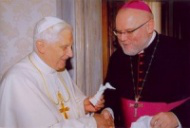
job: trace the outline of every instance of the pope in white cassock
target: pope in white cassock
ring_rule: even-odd
[[[102,98],[95,107],[90,103],[88,98],[82,93],[72,81],[67,70],[65,68],[66,64],[66,60],[72,56],[72,30],[71,26],[64,21],[60,19],[53,17],[45,17],[37,23],[34,34],[34,51],[29,55],[11,68],[4,76],[1,82],[0,91],[0,127],[21,127],[25,128],[32,127],[53,127],[76,128],[84,128],[109,127],[114,125],[111,116],[106,109],[100,114],[94,114],[93,116],[88,113],[95,112],[100,109],[104,106],[104,99]]]

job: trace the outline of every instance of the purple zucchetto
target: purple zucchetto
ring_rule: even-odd
[[[130,8],[137,9],[149,12],[149,13],[153,13],[152,12],[150,8],[147,3],[146,3],[142,0],[132,0],[134,1],[127,2],[121,7],[125,9],[126,8]]]

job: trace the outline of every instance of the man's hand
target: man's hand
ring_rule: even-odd
[[[179,125],[178,122],[177,117],[173,114],[175,113],[169,112],[162,112],[154,116],[153,117],[150,123],[152,128],[175,128]]]
[[[89,100],[90,98],[89,97],[84,100],[84,108],[86,113],[91,112],[95,112],[99,110],[104,107],[104,103],[105,101],[103,97],[103,95],[101,98],[95,106],[93,106]]]
[[[114,128],[114,122],[110,114],[108,113],[110,112],[105,111],[100,114],[94,114],[94,118],[95,118],[97,124],[97,128]]]
[[[113,127],[114,125],[114,120],[112,116],[108,110],[104,109],[101,113],[104,117],[106,119],[107,123]]]

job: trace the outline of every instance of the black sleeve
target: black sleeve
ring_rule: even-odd
[[[118,88],[113,85],[115,85],[114,83],[115,73],[114,75],[114,70],[117,70],[113,67],[115,67],[114,64],[115,63],[114,58],[115,55],[111,55],[113,56],[111,57],[109,62],[107,75],[105,80],[104,83],[109,82],[112,86],[116,88],[116,90],[109,90],[109,89],[105,91],[104,95],[105,99],[105,107],[109,107],[113,110],[114,114],[115,126],[118,127],[122,127],[124,126],[123,119],[120,106],[120,102],[119,93],[117,89]]]
[[[188,100],[184,103],[178,107],[171,111],[178,117],[178,118],[182,126],[182,128],[190,128],[190,99]]]
[[[189,98],[186,102],[174,109],[172,111],[178,118],[183,128],[190,128],[190,100]],[[184,46],[183,51],[184,49],[184,53],[185,52],[183,56],[188,56],[185,58],[188,58],[188,62],[186,63],[189,63],[185,66],[185,70],[187,70],[187,76],[186,80],[187,79],[185,83],[186,83],[186,85],[182,87],[186,88],[183,90],[185,90],[182,95],[186,95],[185,96],[190,98],[190,49],[189,51],[190,47],[190,43],[186,41],[184,41],[186,46]],[[187,47],[187,51],[186,49]]]

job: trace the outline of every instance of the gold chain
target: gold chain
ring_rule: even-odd
[[[43,80],[44,86],[45,89],[50,100],[57,105],[59,105],[59,102],[61,101],[58,100],[57,104],[53,99],[49,91],[44,77],[42,73],[39,68],[35,65],[31,59],[30,55],[29,58],[29,59],[33,66],[37,69],[41,76]],[[65,101],[63,97],[63,100],[64,102],[68,102],[70,98],[70,94],[68,88],[67,89],[66,84],[64,80],[61,76],[62,75],[58,74],[60,79],[63,84],[63,85],[65,88],[68,94],[68,99],[66,100]],[[60,91],[57,92],[60,93]]]
[[[63,85],[66,90],[68,94],[68,99],[66,100],[65,101],[63,97],[63,100],[64,102],[68,102],[70,98],[70,93],[67,87],[66,88],[66,84],[64,78],[60,75],[62,74],[58,73],[59,78],[63,84]]]

